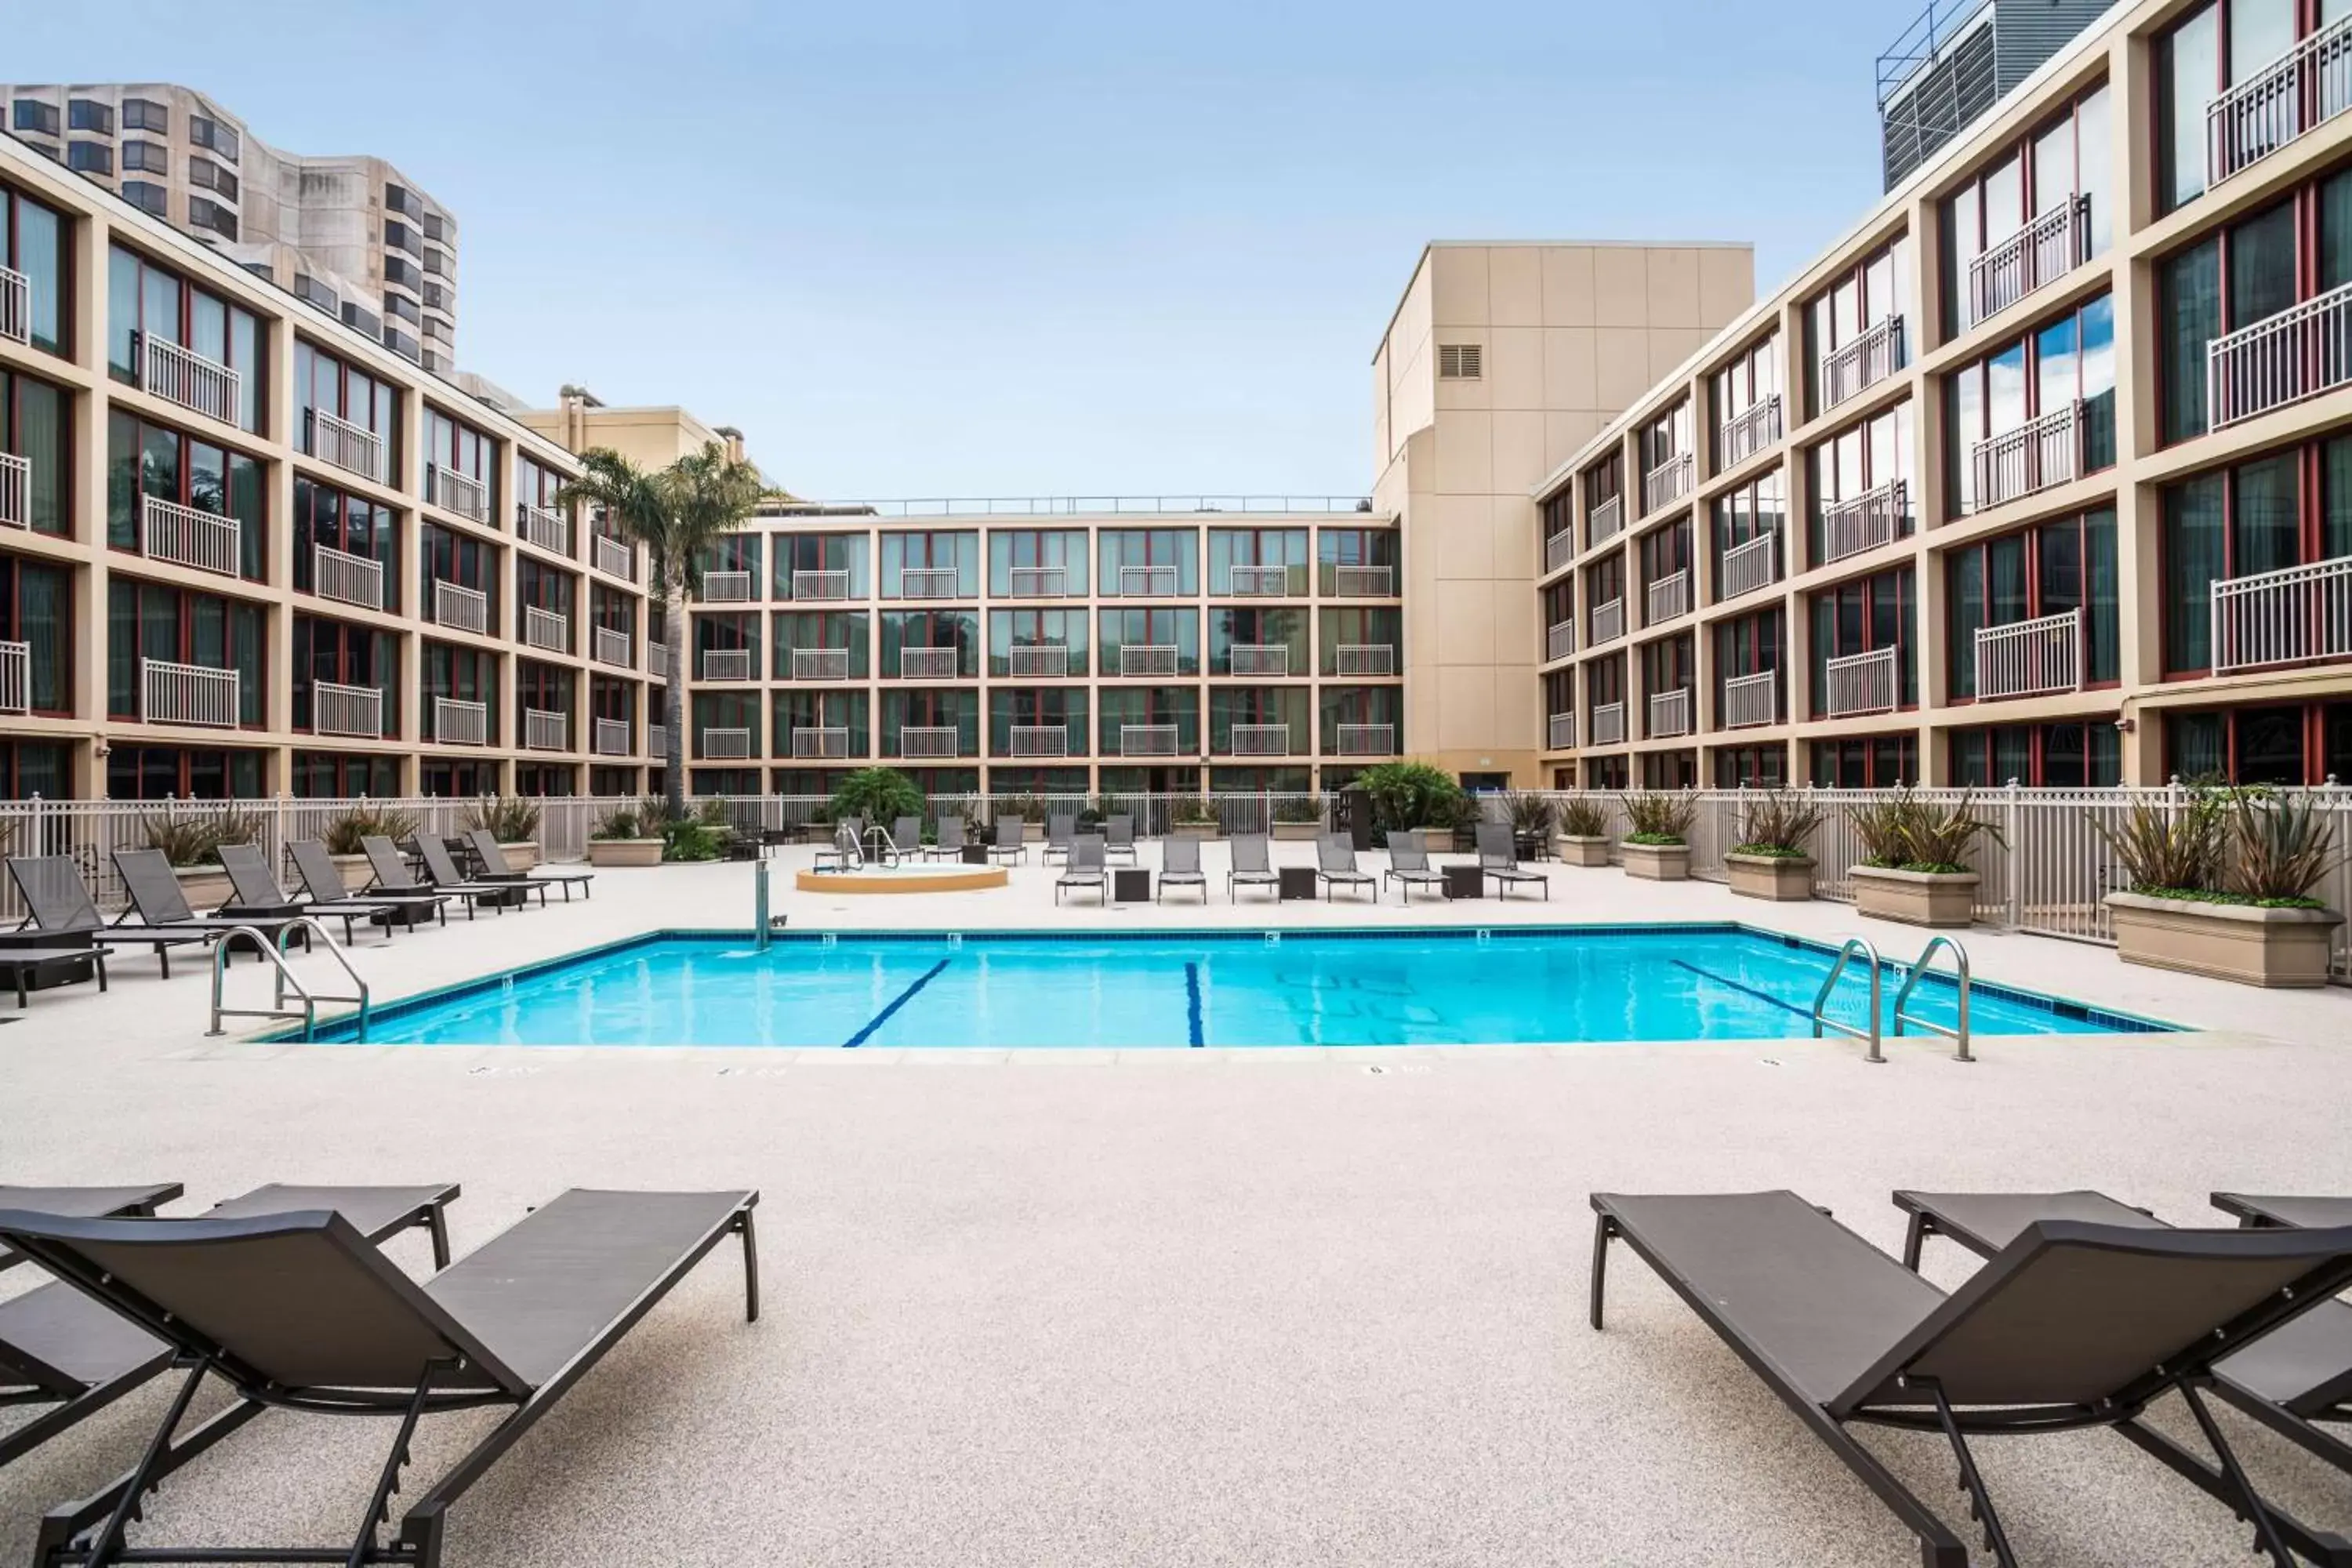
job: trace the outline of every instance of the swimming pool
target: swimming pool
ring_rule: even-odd
[[[1820,945],[1725,924],[1468,931],[1172,932],[1115,938],[1033,935],[779,937],[763,954],[741,933],[660,933],[377,1009],[369,1044],[1045,1047],[1139,1047],[1441,1045],[1809,1037],[1811,1005],[1834,954]],[[1979,1035],[2134,1032],[2167,1027],[2148,1021],[1979,982],[1972,997],[1972,1030]],[[1949,979],[1933,974],[1913,997],[1916,1013],[1948,1024],[1958,999]],[[1851,972],[1831,1012],[1857,1021],[1866,1009],[1866,980]],[[347,1023],[320,1027],[324,1041],[355,1037]]]

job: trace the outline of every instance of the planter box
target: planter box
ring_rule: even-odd
[[[1799,901],[1811,899],[1815,862],[1810,858],[1789,858],[1736,854],[1726,855],[1729,889],[1736,895],[1777,901]]]
[[[661,837],[619,839],[589,839],[587,847],[589,863],[595,867],[632,868],[655,866],[660,863],[665,842]]]
[[[1319,838],[1327,830],[1321,822],[1288,822],[1277,821],[1272,824],[1272,838],[1277,841],[1313,842]]]
[[[226,871],[216,865],[174,868],[174,874],[184,896],[192,909],[200,915],[207,915],[233,899],[235,889]]]
[[[1216,824],[1194,824],[1178,823],[1171,826],[1171,832],[1173,837],[1205,841],[1216,840],[1222,837],[1222,826]]]
[[[1624,841],[1621,846],[1624,871],[1632,877],[1664,881],[1688,879],[1689,853],[1688,844],[1650,845]]]
[[[2106,897],[2122,961],[2263,987],[2316,987],[2327,984],[2332,933],[2344,918],[2334,910],[2264,908],[2163,899],[2117,891]]]
[[[1979,876],[1975,873],[1927,873],[1857,865],[1850,869],[1858,911],[1864,915],[1929,928],[1962,928],[1971,925]]]
[[[1605,836],[1590,837],[1561,835],[1555,838],[1555,855],[1563,866],[1584,868],[1605,868],[1610,864],[1608,852],[1611,840]]]
[[[372,865],[365,853],[335,855],[331,857],[347,889],[357,890],[366,887],[374,879]]]
[[[530,871],[541,862],[540,846],[534,841],[502,843],[500,847],[509,871],[518,873]]]

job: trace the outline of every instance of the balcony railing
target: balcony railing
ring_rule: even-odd
[[[1233,597],[1284,597],[1289,594],[1289,568],[1277,564],[1234,564],[1228,568],[1228,592]]]
[[[377,688],[316,680],[312,684],[312,730],[317,734],[362,738],[381,738],[383,731],[383,692]]]
[[[1975,444],[1971,449],[1974,483],[1973,511],[1979,511],[2072,480],[2078,476],[2081,442],[2080,402],[2064,405],[2018,427]]]
[[[2309,660],[2352,658],[2352,556],[2346,556],[2213,583],[2210,610],[2212,664],[2215,672]]]
[[[1178,590],[1178,571],[1174,565],[1120,566],[1117,578],[1118,597],[1173,597]]]
[[[142,552],[148,558],[231,576],[238,575],[242,552],[242,531],[239,520],[149,496],[142,497]]]
[[[1548,537],[1544,542],[1543,572],[1548,574],[1564,569],[1572,562],[1576,554],[1575,538],[1572,529],[1565,529]]]
[[[238,725],[241,685],[238,671],[148,658],[141,659],[142,702],[141,716],[147,722],[231,728]]]
[[[1968,270],[1971,324],[1984,322],[2043,287],[2069,274],[2086,258],[2088,197],[2072,195],[1973,259]]]
[[[1395,752],[1395,726],[1389,723],[1340,723],[1336,726],[1334,754],[1344,756],[1387,756]]]
[[[1779,578],[1777,531],[1768,531],[1727,551],[1721,558],[1718,575],[1720,598],[1727,600],[1769,585]]]
[[[954,646],[924,647],[902,647],[900,651],[898,675],[902,679],[955,679],[959,674],[960,652]]]
[[[706,759],[730,760],[744,760],[751,756],[751,730],[747,727],[705,728],[701,732],[701,754]],[[794,755],[803,755],[795,745]]]
[[[794,600],[835,601],[846,600],[850,595],[850,573],[845,569],[828,570],[794,570],[792,574],[792,594]],[[748,584],[743,597],[749,598]]]
[[[909,759],[955,758],[960,752],[960,735],[957,726],[902,726],[898,731],[900,756]]]
[[[12,268],[0,266],[0,335],[19,342],[30,342],[30,287],[27,276]]]
[[[479,634],[487,634],[488,623],[488,600],[484,592],[445,580],[436,580],[434,586],[434,619],[437,625]]]
[[[592,643],[593,656],[596,662],[620,668],[632,668],[633,640],[631,633],[621,628],[601,626],[594,628]]]
[[[566,558],[572,555],[571,530],[568,519],[554,510],[521,502],[518,507],[518,535],[523,542]]]
[[[646,754],[657,763],[667,762],[669,731],[667,724],[648,721],[646,727]]]
[[[707,603],[736,603],[750,602],[752,598],[752,574],[747,570],[706,571],[701,577],[701,599]]]
[[[944,599],[959,596],[960,573],[956,568],[904,568],[900,574],[900,597],[908,599]]]
[[[2209,426],[2217,429],[2352,383],[2352,283],[2345,284],[2209,342],[2206,390]]]
[[[457,700],[437,696],[433,699],[434,739],[442,743],[480,745],[487,744],[488,726],[487,705],[484,701]]]
[[[1686,567],[1650,583],[1646,591],[1646,626],[1654,626],[1686,613],[1690,606],[1690,577]]]
[[[1622,531],[1623,523],[1623,510],[1621,497],[1612,495],[1591,508],[1588,522],[1588,546],[1597,546]]]
[[[1067,595],[1067,569],[1061,566],[1014,566],[1010,569],[1007,596],[1020,598],[1064,597]]]
[[[1333,595],[1339,597],[1394,597],[1393,568],[1386,565],[1339,564],[1333,569]]]
[[[1589,617],[1589,646],[1596,647],[1622,636],[1624,629],[1623,602],[1622,598],[1613,598],[1593,607]]]
[[[1548,750],[1556,751],[1573,750],[1576,746],[1576,716],[1572,711],[1549,714],[1548,720]]]
[[[1179,672],[1180,648],[1175,645],[1150,645],[1125,644],[1119,649],[1119,672],[1122,677],[1172,677]]]
[[[635,582],[635,557],[633,548],[622,541],[600,533],[593,538],[593,563],[596,569],[620,580]]]
[[[523,640],[527,645],[548,651],[569,653],[571,647],[569,616],[527,605],[524,609]]]
[[[570,750],[569,734],[569,713],[562,711],[525,708],[523,711],[523,747],[528,750],[562,752]]]
[[[625,756],[630,754],[630,725],[627,721],[601,718],[593,720],[591,742],[592,754],[603,756]]]
[[[2210,102],[2207,111],[2207,184],[2216,184],[2304,135],[2352,105],[2352,17],[2322,28]]]
[[[0,453],[0,527],[29,528],[30,465],[27,458],[15,454]]]
[[[1891,315],[1866,328],[1859,336],[1823,355],[1821,367],[1822,412],[1826,413],[1893,375],[1904,363],[1904,319]]]
[[[1234,644],[1230,646],[1228,673],[1237,676],[1288,677],[1290,671],[1289,647],[1286,644],[1275,645]]]
[[[1626,737],[1625,705],[1620,701],[1598,705],[1591,708],[1589,714],[1590,744],[1596,746],[1622,744]]]
[[[1780,394],[1773,393],[1722,423],[1717,433],[1723,465],[1727,469],[1759,453],[1780,439],[1782,433],[1782,406]]]
[[[1014,725],[1010,727],[1009,741],[1013,757],[1063,757],[1068,754],[1067,729],[1064,724],[1048,725]]]
[[[792,649],[792,677],[800,681],[845,681],[849,678],[850,650],[845,647],[816,647]]]
[[[427,463],[427,499],[443,509],[478,523],[488,524],[491,519],[488,487],[470,476],[436,463]]]
[[[1119,728],[1118,742],[1119,754],[1124,757],[1161,757],[1177,755],[1179,747],[1179,726],[1173,724],[1155,725],[1122,724]]]
[[[2082,683],[2083,616],[2080,608],[2024,621],[1978,628],[1974,635],[1975,692],[1979,699],[1998,699],[2079,689]]]
[[[1069,648],[1064,644],[1013,645],[1008,651],[1009,674],[1016,678],[1064,678],[1069,674]]]
[[[752,652],[747,648],[709,648],[701,652],[701,679],[708,681],[730,682],[750,681],[752,678]]]
[[[1822,510],[1823,535],[1823,563],[1832,563],[1890,543],[1902,531],[1908,503],[1906,481],[1896,479],[1846,500],[1824,503]]]
[[[1825,711],[1832,718],[1890,711],[1898,706],[1899,649],[1894,646],[1826,660]]]
[[[1291,755],[1289,723],[1234,723],[1229,727],[1229,754],[1239,756],[1276,757]]]
[[[140,358],[142,389],[154,395],[226,424],[237,424],[241,396],[241,372],[152,333],[142,333],[142,350]]]
[[[378,561],[320,544],[313,547],[312,578],[315,590],[320,597],[373,610],[381,610],[383,605],[383,568]]]
[[[1669,458],[1646,472],[1643,481],[1643,512],[1646,515],[1681,500],[1690,492],[1695,474],[1694,454],[1685,451]]]
[[[1649,694],[1647,735],[1654,740],[1688,735],[1692,731],[1691,689],[1687,687]]]
[[[1571,657],[1576,649],[1574,620],[1571,616],[1552,624],[1547,628],[1545,659],[1549,662]]]
[[[319,460],[379,483],[383,479],[383,442],[374,432],[320,408],[310,409],[310,452]]]
[[[1732,729],[1776,723],[1779,718],[1778,670],[1767,670],[1726,679],[1722,692],[1722,721],[1724,728]]]
[[[1395,647],[1389,644],[1340,644],[1335,646],[1335,675],[1348,677],[1392,677],[1395,673]]]
[[[0,712],[23,713],[30,711],[31,647],[27,640],[0,641]]]
[[[648,676],[655,679],[667,679],[671,670],[670,652],[667,644],[649,637],[646,645],[645,668]]]

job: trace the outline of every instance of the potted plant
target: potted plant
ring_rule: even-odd
[[[1505,808],[1513,830],[1516,854],[1522,859],[1542,859],[1549,853],[1558,812],[1556,804],[1549,795],[1530,791],[1507,791],[1504,796]]]
[[[1644,792],[1629,794],[1622,797],[1631,830],[1622,841],[1622,867],[1628,875],[1647,879],[1681,880],[1688,879],[1689,853],[1687,836],[1697,816],[1698,797],[1688,792]]]
[[[1601,868],[1609,865],[1608,814],[1601,802],[1581,794],[1561,803],[1558,815],[1557,853],[1562,865],[1583,868]]]
[[[1318,794],[1285,795],[1276,801],[1273,809],[1272,837],[1283,841],[1313,841],[1326,831],[1327,813],[1323,797]]]
[[[230,806],[205,816],[161,816],[147,818],[142,825],[149,847],[162,852],[173,868],[185,900],[198,913],[208,913],[233,900],[234,889],[216,854],[222,844],[250,844],[260,838],[261,819]]]
[[[828,816],[835,822],[854,816],[887,829],[901,816],[924,817],[926,797],[910,776],[888,766],[871,766],[852,771],[837,785],[830,800]]]
[[[1221,821],[1213,806],[1205,796],[1189,795],[1178,799],[1171,813],[1171,831],[1175,837],[1206,840],[1218,838],[1222,832]]]
[[[1972,924],[1979,878],[1965,862],[1980,834],[2000,835],[1992,824],[1970,816],[1972,792],[1964,792],[1958,803],[1948,807],[1921,802],[1911,788],[1899,785],[1885,798],[1848,808],[1848,818],[1865,853],[1863,862],[1850,869],[1860,913],[1926,927],[1956,928]]]
[[[1806,847],[1825,818],[1822,808],[1800,795],[1778,788],[1753,798],[1742,814],[1739,843],[1725,856],[1730,890],[1737,895],[1779,901],[1806,900],[1812,897],[1815,861]]]
[[[2099,830],[2123,868],[2129,888],[2105,897],[2122,961],[2266,987],[2320,986],[2328,983],[2333,931],[2344,917],[2310,893],[2335,863],[2333,834],[2307,799],[2254,790],[2200,790],[2184,805],[2136,803],[2117,831]]]
[[[636,808],[624,805],[607,813],[593,825],[587,845],[589,862],[595,867],[650,867],[661,862],[666,841],[659,832],[647,832]]]
[[[1363,791],[1371,802],[1375,828],[1382,833],[1420,832],[1426,852],[1438,853],[1452,849],[1455,828],[1465,818],[1475,822],[1477,809],[1453,776],[1430,764],[1414,761],[1376,763],[1359,773],[1350,787]]]
[[[363,802],[343,810],[326,824],[321,839],[349,887],[364,887],[372,875],[362,844],[364,837],[382,836],[399,845],[411,838],[422,824],[415,814],[378,807]]]
[[[540,805],[521,797],[487,796],[468,804],[461,814],[460,822],[465,828],[487,828],[500,846],[509,872],[526,872],[540,862],[540,847],[535,839],[541,816]]]

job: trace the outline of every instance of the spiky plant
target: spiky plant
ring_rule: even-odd
[[[1739,842],[1733,853],[1783,858],[1807,858],[1809,842],[1825,819],[1825,811],[1808,797],[1785,790],[1773,790],[1753,797],[1742,813]]]
[[[1626,842],[1645,845],[1685,845],[1698,813],[1698,798],[1690,792],[1642,791],[1622,796],[1632,831],[1626,836]]]

